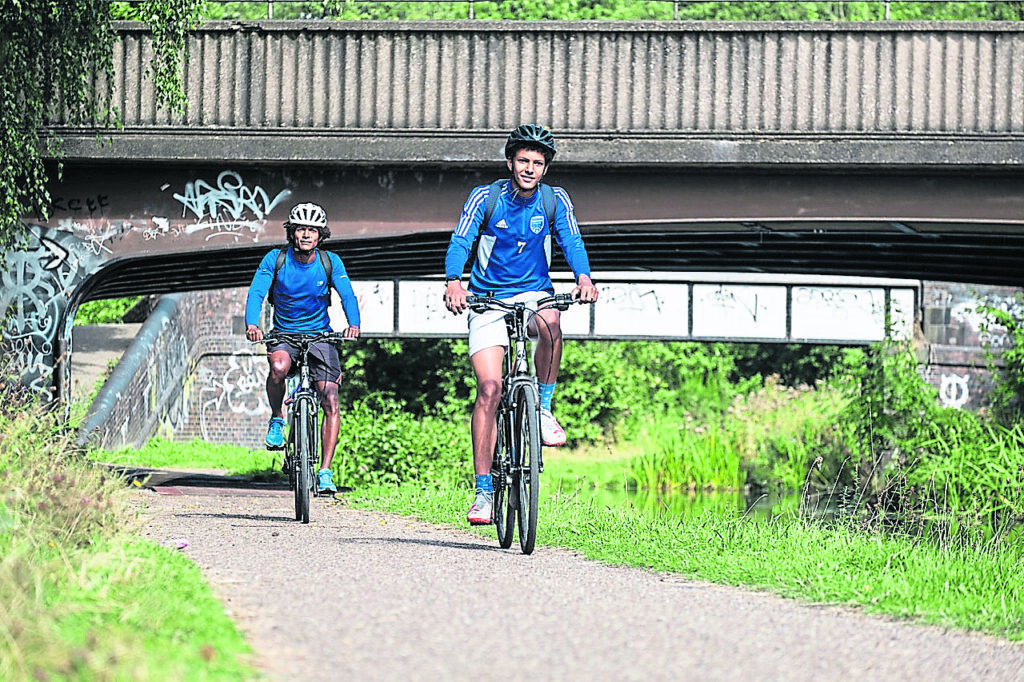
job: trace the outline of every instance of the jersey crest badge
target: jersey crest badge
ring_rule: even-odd
[[[545,220],[543,216],[532,216],[530,220],[530,227],[531,231],[535,234],[539,234],[543,230],[544,226]]]

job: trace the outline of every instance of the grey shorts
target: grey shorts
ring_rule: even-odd
[[[308,355],[310,372],[310,376],[313,381],[329,381],[335,383],[340,383],[341,369],[340,358],[336,347],[330,343],[320,342],[312,345]],[[292,367],[290,374],[295,374],[300,353],[298,345],[285,339],[282,343],[267,347],[268,354],[277,351],[283,350],[287,351],[291,359]]]

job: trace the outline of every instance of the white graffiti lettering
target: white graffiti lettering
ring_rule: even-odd
[[[174,198],[183,204],[182,216],[186,217],[189,212],[200,221],[207,219],[218,222],[235,222],[251,216],[260,221],[264,220],[274,207],[291,195],[290,190],[282,190],[272,200],[265,190],[258,186],[251,188],[247,187],[238,173],[230,170],[221,172],[214,187],[203,180],[187,183],[184,194],[173,194]]]
[[[945,406],[960,409],[968,403],[970,396],[969,385],[969,376],[962,377],[955,374],[942,374],[941,378],[940,395],[940,401]]]
[[[216,434],[208,433],[206,416],[227,410],[235,414],[242,414],[253,416],[270,413],[270,409],[265,394],[265,386],[267,366],[265,356],[257,355],[246,350],[233,352],[228,361],[228,369],[219,377],[209,370],[205,369],[201,370],[200,411],[200,425],[202,437],[208,440],[214,440]]]

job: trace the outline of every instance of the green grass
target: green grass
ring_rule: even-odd
[[[904,618],[917,622],[983,632],[1014,640],[1024,640],[1024,587],[1017,578],[1024,554],[1020,545],[988,546],[982,549],[936,545],[911,538],[867,532],[841,525],[829,526],[779,517],[763,523],[740,519],[740,515],[710,512],[694,517],[643,513],[629,506],[608,507],[581,500],[569,492],[556,496],[542,495],[537,536],[538,545],[565,547],[598,561],[676,573],[716,583],[760,589],[814,603],[853,605],[872,613]],[[364,489],[351,499],[355,506],[414,516],[433,523],[462,526],[469,493],[467,488],[408,485]],[[493,529],[476,530],[485,537],[493,537]]]
[[[270,470],[275,456],[279,467],[281,455],[262,450],[254,450],[233,445],[207,442],[196,439],[186,443],[170,441],[163,438],[153,438],[140,449],[129,448],[91,452],[89,456],[93,459],[109,464],[144,467],[179,469],[208,469],[221,470],[229,474],[251,474]]]
[[[54,413],[4,394],[0,408],[0,588],[0,680],[60,679],[65,680],[256,680],[260,673],[246,663],[250,650],[192,562],[177,552],[137,537],[139,523],[126,482],[89,463],[72,445],[73,430],[57,422]]]

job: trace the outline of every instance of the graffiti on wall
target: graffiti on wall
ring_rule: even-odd
[[[201,435],[204,440],[216,440],[216,434],[207,426],[215,415],[227,413],[254,416],[262,414],[269,414],[270,410],[265,393],[267,363],[265,354],[255,354],[248,350],[239,350],[231,354],[227,360],[227,369],[218,372],[204,366],[200,367],[200,389],[199,394]]]
[[[28,230],[29,240],[24,249],[13,250],[6,255],[5,267],[0,273],[0,313],[4,320],[3,335],[7,357],[20,369],[23,383],[36,391],[45,392],[52,388],[60,324],[74,290],[94,268],[98,260],[93,252],[83,246],[81,240],[66,232],[33,226]]]
[[[786,288],[782,286],[762,285],[700,284],[693,287],[693,335],[697,337],[772,338],[783,339],[786,335]]]
[[[282,190],[271,198],[267,191],[257,185],[251,187],[246,185],[240,174],[230,169],[219,173],[214,185],[200,179],[186,184],[184,193],[174,193],[173,198],[182,204],[182,217],[195,221],[184,228],[185,234],[204,233],[207,241],[214,240],[238,242],[247,230],[250,235],[258,234],[271,211],[279,204],[292,195],[290,190]],[[168,230],[169,223],[164,216],[154,216],[150,235],[157,235]]]
[[[939,395],[940,401],[943,406],[959,409],[963,408],[970,401],[969,376],[963,376],[953,373],[943,373],[940,378]]]

